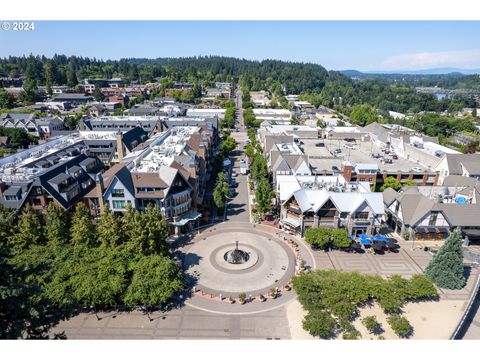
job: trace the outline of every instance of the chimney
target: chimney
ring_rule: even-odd
[[[124,156],[123,139],[123,134],[120,132],[119,131],[116,135],[117,148],[117,152],[119,161],[120,163],[122,161]]]
[[[83,131],[86,130],[86,127],[83,120],[80,120],[79,125],[79,130]]]
[[[103,192],[104,194],[104,183],[103,178],[101,174],[98,174],[96,178],[96,189],[98,201],[98,204],[100,209],[100,213],[103,213],[104,207]]]
[[[341,166],[341,170],[343,174],[343,176],[347,182],[350,182],[352,178],[353,167],[350,162],[346,161],[344,161]]]

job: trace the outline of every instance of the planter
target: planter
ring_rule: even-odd
[[[262,295],[260,295],[259,298],[260,301],[262,302],[266,301],[266,297]]]
[[[232,298],[229,298],[228,301],[231,305],[232,304],[236,301]]]

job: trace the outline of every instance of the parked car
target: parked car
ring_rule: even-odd
[[[325,144],[322,142],[318,143],[317,142],[316,147],[325,147]]]
[[[349,149],[355,149],[355,146],[353,144],[349,143],[345,144],[344,143],[344,148]]]
[[[338,154],[342,153],[342,150],[340,149],[335,149],[334,152],[334,154]]]
[[[392,154],[392,159],[397,160],[398,160],[398,156],[396,154]]]
[[[232,171],[232,177],[237,177],[237,175],[238,175],[236,171]]]
[[[411,170],[415,172],[422,172],[422,169],[419,167],[413,167]]]

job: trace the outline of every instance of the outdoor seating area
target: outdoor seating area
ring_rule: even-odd
[[[386,252],[398,252],[399,246],[396,240],[385,236],[377,235],[372,236],[364,234],[359,234],[355,237],[349,234],[348,238],[352,241],[350,245],[345,251],[357,253],[369,252],[375,254],[383,254]]]

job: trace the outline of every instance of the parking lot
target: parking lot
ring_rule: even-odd
[[[386,155],[382,152],[382,148],[370,141],[366,142],[357,141],[355,142],[348,142],[344,140],[320,139],[301,139],[304,153],[309,155],[310,162],[317,172],[331,171],[333,166],[340,167],[343,160],[349,160],[352,164],[359,163],[376,163],[381,171],[398,172],[396,171],[408,172],[413,168],[420,168],[422,171],[427,169],[425,167],[417,163],[398,156],[398,159],[392,159],[392,163],[387,163],[378,159],[373,158],[370,154]],[[323,142],[324,146],[318,146],[316,145]]]

